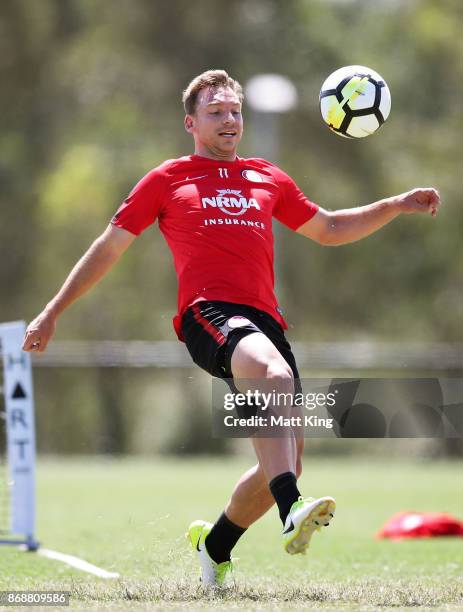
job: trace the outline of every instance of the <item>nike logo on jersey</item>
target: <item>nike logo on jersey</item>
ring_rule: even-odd
[[[205,174],[207,175],[195,176],[197,177],[191,177],[187,176],[186,178],[176,182],[172,183],[172,185],[176,185],[180,183],[202,179],[207,177],[209,175]]]
[[[198,180],[204,178],[205,178],[209,175],[205,174],[207,175],[203,175],[195,177],[186,177],[185,181],[192,180]]]

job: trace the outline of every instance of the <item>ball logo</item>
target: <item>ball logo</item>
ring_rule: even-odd
[[[242,177],[252,182],[263,182],[263,177],[257,172],[253,170],[248,170],[246,169],[242,171]]]
[[[228,215],[236,216],[243,215],[250,207],[260,210],[260,206],[255,198],[247,198],[241,194],[241,190],[223,189],[217,191],[218,195],[214,197],[202,197],[202,204],[203,208],[207,208],[209,206],[217,208]]]

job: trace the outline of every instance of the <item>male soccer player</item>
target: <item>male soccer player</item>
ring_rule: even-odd
[[[272,217],[301,234],[323,245],[340,245],[358,240],[373,233],[399,215],[421,212],[436,215],[440,201],[438,192],[431,188],[420,188],[364,206],[331,212],[309,201],[288,175],[271,163],[262,159],[243,159],[236,155],[243,130],[241,107],[243,97],[241,85],[222,70],[210,70],[194,78],[182,95],[185,111],[184,127],[194,140],[194,154],[164,162],[141,179],[115,214],[109,225],[76,265],[57,294],[27,328],[23,350],[43,353],[54,332],[57,318],[61,312],[98,282],[116,262],[138,234],[157,220],[172,252],[179,283],[178,310],[173,323],[179,339],[185,341],[194,362],[214,376],[237,381],[252,380],[267,383],[278,393],[293,393],[299,377],[295,360],[284,334],[286,325],[274,294]],[[196,521],[189,526],[189,537],[199,556],[203,585],[221,585],[231,566],[231,551],[244,532],[276,502],[282,522],[284,549],[291,554],[306,552],[313,531],[330,522],[335,506],[333,498],[304,499],[298,490],[297,479],[300,475],[303,438],[291,429],[285,437],[250,436],[258,462],[240,478],[223,513],[214,524]]]

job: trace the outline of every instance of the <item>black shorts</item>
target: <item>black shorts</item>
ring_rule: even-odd
[[[252,333],[261,332],[271,340],[292,370],[296,385],[296,393],[299,386],[299,375],[293,353],[290,345],[285,337],[283,328],[275,319],[265,312],[250,306],[223,301],[201,301],[190,307],[184,314],[182,320],[182,331],[187,348],[194,362],[213,376],[220,378],[232,379],[231,362],[232,354],[239,340]]]

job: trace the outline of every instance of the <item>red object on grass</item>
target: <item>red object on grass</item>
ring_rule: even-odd
[[[444,536],[463,536],[463,523],[449,514],[445,513],[421,512],[399,512],[391,517],[380,530],[376,535],[377,540],[386,538],[393,539],[420,538],[424,538]]]

